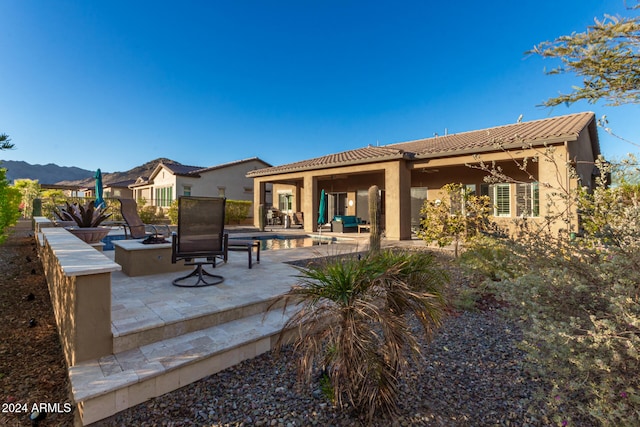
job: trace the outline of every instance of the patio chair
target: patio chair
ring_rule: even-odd
[[[156,225],[149,224],[145,224],[140,217],[137,210],[137,202],[133,199],[118,199],[120,203],[120,208],[122,216],[126,224],[123,224],[125,232],[125,239],[141,239],[149,236],[147,229],[149,228],[153,230],[153,233],[157,238],[158,232]],[[168,225],[161,226],[167,228],[167,237],[172,233]]]
[[[181,196],[178,200],[178,232],[172,235],[172,264],[184,259],[186,265],[196,265],[195,270],[187,275],[173,280],[173,285],[183,287],[202,287],[220,284],[224,279],[222,276],[214,275],[204,270],[203,265],[211,265],[214,269],[216,265],[216,257],[221,257],[226,261],[227,255],[228,235],[224,234],[225,198],[212,197]],[[190,284],[187,279],[197,276],[197,280],[194,284]]]
[[[304,228],[304,225],[303,212],[295,212],[293,216],[294,223],[295,225],[299,225],[302,228]]]

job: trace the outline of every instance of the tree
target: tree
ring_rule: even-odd
[[[574,86],[572,92],[551,98],[544,102],[544,106],[553,106],[564,103],[570,104],[580,100],[586,100],[591,103],[604,99],[609,106],[640,102],[640,17],[616,17],[607,15],[601,20],[595,19],[595,24],[588,27],[587,31],[559,37],[555,40],[540,43],[529,52],[547,58],[559,59],[563,65],[546,72],[551,75],[556,74],[574,73],[584,79],[582,86]],[[629,8],[630,11],[640,9],[640,0],[636,0],[639,4]]]
[[[15,144],[11,143],[11,140],[8,135],[4,134],[0,134],[0,150],[6,150],[13,149]]]
[[[8,228],[16,223],[20,215],[19,209],[21,198],[21,194],[19,190],[11,186],[6,178],[6,169],[0,168],[0,244],[7,238],[6,230]]]
[[[31,218],[33,209],[33,201],[40,196],[41,189],[38,180],[24,179],[18,179],[14,181],[14,187],[19,190],[22,196],[22,200],[23,216],[26,218]]]
[[[429,244],[435,241],[441,248],[454,242],[454,254],[457,259],[459,250],[459,243],[466,237],[472,237],[488,229],[491,207],[489,198],[485,196],[476,196],[461,184],[450,183],[441,188],[445,199],[432,201],[426,199],[421,211],[422,218],[420,230],[417,235]]]

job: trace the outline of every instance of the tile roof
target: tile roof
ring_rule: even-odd
[[[425,139],[388,145],[388,147],[394,147],[415,153],[415,158],[447,156],[470,152],[478,152],[497,149],[497,145],[520,147],[525,144],[531,144],[536,145],[546,143],[570,141],[577,139],[580,132],[594,120],[594,113],[586,112],[581,113],[519,123]]]
[[[189,174],[197,174],[213,170],[220,169],[244,163],[247,163],[252,161],[256,161],[262,163],[268,167],[270,167],[270,164],[257,157],[251,157],[253,158],[248,158],[229,162],[209,167],[203,168],[190,172]]]
[[[267,175],[275,173],[281,173],[304,170],[319,169],[334,166],[343,166],[351,164],[361,164],[406,157],[406,153],[400,149],[385,147],[370,146],[362,148],[355,149],[316,158],[288,164],[280,166],[271,167],[249,172],[246,176],[254,176]]]
[[[178,164],[174,164],[172,163],[168,164],[162,163],[162,165],[176,175],[182,175],[193,174],[198,172],[204,169],[203,167],[199,166],[190,166]]]
[[[398,143],[377,147],[370,146],[288,164],[251,171],[246,176],[253,177],[299,171],[368,163],[401,158],[405,159],[449,156],[498,150],[497,144],[507,147],[520,147],[527,143],[534,145],[575,140],[583,129],[590,125],[594,126],[595,116],[591,111],[568,115],[501,126],[485,129]],[[597,135],[594,128],[593,137],[597,148],[599,150]]]
[[[125,188],[136,183],[137,179],[132,179],[128,180],[113,182],[109,182],[104,184],[104,187],[118,187]]]

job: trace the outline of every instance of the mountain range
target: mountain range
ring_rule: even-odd
[[[38,180],[40,184],[51,184],[66,185],[82,187],[89,187],[94,185],[95,181],[95,171],[87,170],[76,167],[65,167],[54,164],[49,164],[43,165],[37,164],[33,165],[23,161],[6,161],[0,160],[0,167],[7,169],[7,181],[12,182],[16,179],[27,179]],[[179,162],[165,158],[158,158],[124,172],[103,173],[103,180],[104,184],[133,180],[139,177],[149,177],[152,172],[160,162],[167,164],[180,164]]]

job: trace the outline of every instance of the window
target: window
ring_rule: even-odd
[[[522,183],[516,185],[516,215],[519,217],[535,217],[539,216],[539,189],[537,181],[532,183]]]
[[[292,194],[290,193],[279,193],[278,196],[278,207],[280,211],[288,211],[292,209]]]
[[[218,197],[226,197],[226,187],[222,186],[218,186]]]
[[[172,204],[173,191],[172,187],[160,187],[155,189],[155,194],[156,206],[168,207]]]
[[[495,184],[494,187],[495,197],[495,203],[494,216],[510,216],[510,184]]]
[[[493,216],[511,216],[510,205],[510,184],[506,183],[500,183],[498,184],[481,184],[481,195],[488,196],[493,207]]]
[[[347,193],[341,192],[335,192],[333,193],[327,193],[327,210],[329,218],[338,215],[346,215],[347,201]]]
[[[423,206],[424,202],[427,198],[428,191],[427,187],[413,187],[410,189],[411,193],[411,226],[414,228],[418,228],[422,219],[421,210]]]
[[[183,195],[186,196],[191,196],[191,186],[185,186],[187,185],[183,186]]]

